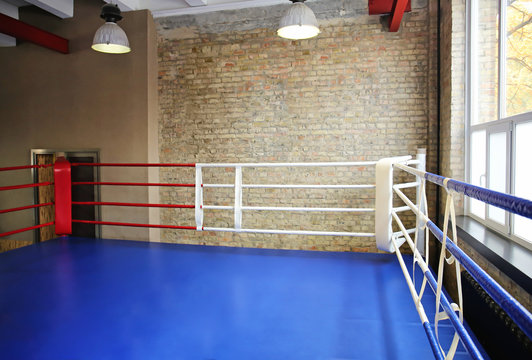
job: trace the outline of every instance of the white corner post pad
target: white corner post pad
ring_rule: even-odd
[[[375,212],[375,228],[376,244],[378,249],[387,252],[394,252],[395,250],[392,240],[392,221],[393,199],[393,163],[408,161],[412,157],[408,156],[406,157],[385,158],[379,160],[376,165],[376,189]]]

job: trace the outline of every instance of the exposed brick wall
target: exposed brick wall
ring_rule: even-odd
[[[441,78],[440,111],[440,171],[441,175],[460,180],[465,179],[465,83],[465,1],[461,0],[441,1],[440,42],[440,74]],[[440,214],[442,214],[445,205],[446,195],[442,190],[441,195]],[[463,212],[463,197],[456,197],[459,214]]]
[[[498,119],[498,78],[499,74],[498,53],[498,44],[499,2],[491,0],[480,0],[478,6],[479,11],[477,29],[478,33],[476,42],[477,48],[476,58],[472,60],[478,70],[478,83],[473,85],[476,92],[477,105],[473,114],[472,124],[489,122]]]
[[[429,67],[429,73],[427,78],[429,91],[427,91],[428,107],[427,149],[427,162],[426,167],[427,171],[434,173],[438,173],[438,159],[437,155],[439,143],[438,145],[439,101],[438,95],[439,77],[439,60],[438,56],[439,38],[439,20],[438,15],[439,9],[437,1],[428,1],[429,23],[428,33],[429,39],[428,43],[429,49],[428,59]],[[431,218],[435,218],[436,214],[435,196],[437,189],[435,185],[429,183],[427,186],[428,195],[431,203],[429,215]]]
[[[378,17],[370,17],[360,10],[352,17],[331,16],[320,22],[321,34],[314,39],[293,42],[277,38],[274,27],[247,24],[246,29],[233,30],[226,24],[217,32],[197,25],[201,19],[164,21],[158,24],[159,46],[160,155],[163,162],[271,162],[376,160],[382,157],[416,153],[417,148],[428,148],[429,115],[435,116],[435,67],[431,51],[435,49],[434,21],[431,32],[427,2],[406,15],[398,33],[389,33]],[[338,250],[376,251],[375,240],[366,238],[313,237],[165,231],[163,241],[243,246]],[[372,215],[274,214],[256,212],[244,215],[244,227],[279,228],[374,232]],[[244,202],[250,205],[283,206],[317,206],[373,206],[374,192],[349,190],[313,191],[304,196],[294,190],[245,191]],[[284,181],[295,183],[374,183],[373,169],[358,173],[352,168],[342,168],[335,175],[328,169],[321,168],[315,171],[291,171]],[[191,211],[162,211],[162,223],[194,224],[194,215]],[[167,202],[193,202],[193,193],[191,189],[176,190],[162,189],[161,200]],[[274,171],[260,172],[244,170],[244,182],[269,183],[278,182],[278,173]],[[232,226],[232,212],[212,211],[205,218],[206,226]],[[162,170],[162,181],[193,181],[193,172],[189,170],[170,171]],[[233,189],[226,190],[227,200],[223,201],[210,189],[206,189],[206,202],[229,206],[233,200]],[[230,171],[212,172],[204,182],[232,182],[234,174]],[[435,164],[433,151],[429,147],[429,163]]]

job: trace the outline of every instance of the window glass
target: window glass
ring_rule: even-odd
[[[467,12],[466,40],[467,52],[467,119],[469,123],[469,183],[505,193],[512,191],[516,196],[528,199],[532,199],[532,105],[532,0],[472,0],[466,2]],[[514,237],[518,237],[529,241],[532,250],[532,220],[510,213],[498,208],[470,198],[468,204],[469,214],[474,215],[486,226]]]
[[[507,146],[506,141],[507,136],[506,132],[489,133],[489,160],[488,185],[489,189],[501,192],[507,192],[506,179],[507,175],[506,168],[507,164],[506,157]],[[505,211],[499,208],[490,205],[488,208],[488,217],[492,220],[503,225],[505,224]]]
[[[530,157],[532,154],[532,122],[528,122],[516,125],[515,143],[515,195],[521,197],[528,199],[532,199],[532,188],[531,184],[532,174],[532,161]],[[532,241],[532,220],[519,216],[515,216],[514,221],[514,233],[519,236],[529,241]]]
[[[486,169],[486,130],[476,131],[471,134],[471,184],[478,186],[485,187],[486,185],[485,179]],[[485,206],[483,202],[471,198],[470,207],[471,213],[483,219],[485,218]]]
[[[504,2],[507,6],[506,11],[506,61],[505,65],[506,87],[506,116],[510,116],[526,112],[532,110],[532,5],[532,0],[516,0]]]
[[[499,66],[498,62],[499,42],[499,0],[479,0],[477,10],[474,14],[476,26],[476,40],[472,71],[476,72],[472,85],[474,102],[475,101],[472,119],[472,125],[493,121],[498,119],[498,86]]]

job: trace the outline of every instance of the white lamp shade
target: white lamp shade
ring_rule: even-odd
[[[96,32],[93,41],[92,49],[102,52],[107,53],[120,54],[127,53],[131,51],[126,33],[114,22],[107,22],[99,28]]]
[[[279,28],[277,34],[281,37],[294,40],[307,39],[318,35],[320,31],[318,27],[318,22],[312,10],[304,4],[300,2],[298,2],[291,5],[285,16],[281,19]]]

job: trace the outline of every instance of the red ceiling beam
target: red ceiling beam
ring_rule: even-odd
[[[368,5],[369,15],[384,15],[391,14],[393,10],[396,0],[368,0]],[[405,12],[411,12],[411,0],[408,0],[406,5]]]
[[[397,32],[400,26],[402,18],[406,8],[408,0],[395,0],[394,6],[389,21],[389,31],[392,32]]]
[[[0,32],[19,39],[31,42],[36,44],[65,54],[69,54],[68,40],[66,39],[51,33],[40,29],[16,19],[10,17],[0,13]]]

